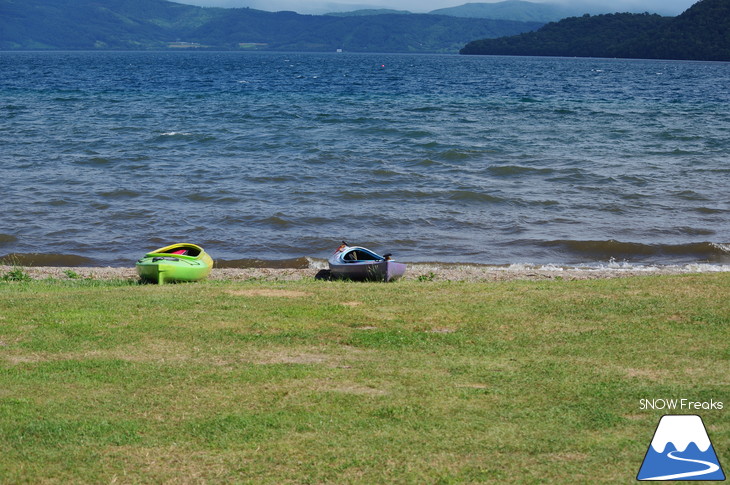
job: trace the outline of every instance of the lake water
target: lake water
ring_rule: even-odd
[[[149,250],[174,242],[195,242],[227,264],[307,264],[305,258],[326,259],[343,239],[410,262],[471,262],[484,264],[639,265],[730,265],[730,63],[415,55],[173,52],[159,53],[4,53],[0,53],[0,254],[31,254],[37,264],[127,266]]]

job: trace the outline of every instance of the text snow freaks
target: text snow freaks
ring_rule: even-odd
[[[711,400],[709,401],[694,401],[687,399],[640,399],[640,410],[676,410],[685,411],[708,410],[722,410],[724,406],[723,402]]]

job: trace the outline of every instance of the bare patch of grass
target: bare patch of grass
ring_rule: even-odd
[[[379,396],[387,394],[387,391],[374,387],[353,382],[331,379],[323,379],[325,380],[309,381],[307,388],[319,392],[330,392],[337,393],[358,395]]]
[[[109,469],[107,483],[178,483],[185,484],[217,482],[235,476],[231,471],[245,466],[247,459],[242,453],[201,450],[192,450],[186,447],[173,444],[171,445],[140,448],[132,446],[113,446],[105,448],[101,460]]]
[[[265,353],[258,353],[255,362],[258,364],[300,364],[305,365],[316,364],[320,365],[325,364],[331,364],[334,357],[328,354],[306,353],[298,353],[290,351],[284,351]]]
[[[301,291],[277,289],[250,289],[246,290],[230,290],[226,291],[227,294],[235,296],[258,297],[295,298],[300,298],[312,296],[312,293]]]
[[[484,384],[459,384],[455,386],[458,388],[479,389],[488,389],[489,387],[488,385]]]
[[[662,379],[667,377],[666,372],[656,369],[626,369],[626,373],[627,377],[632,378],[636,378],[647,379],[653,381],[658,381]]]

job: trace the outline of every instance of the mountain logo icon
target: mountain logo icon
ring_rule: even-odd
[[[646,481],[693,480],[712,481],[725,481],[725,476],[715,452],[701,417],[696,415],[666,415],[661,418],[637,476],[637,480]]]

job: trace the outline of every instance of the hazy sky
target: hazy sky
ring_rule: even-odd
[[[480,3],[480,0],[172,0],[181,3],[204,6],[239,7],[248,7],[271,11],[282,10],[292,10],[301,13],[320,13],[330,11],[352,10],[363,8],[387,8],[417,12],[425,12],[440,8],[458,6],[467,3]],[[553,3],[572,6],[584,6],[588,7],[587,11],[598,7],[605,8],[605,12],[621,12],[625,11],[640,12],[648,11],[671,15],[679,14],[699,0],[530,0],[536,3]],[[494,3],[487,0],[481,0],[481,3]]]

